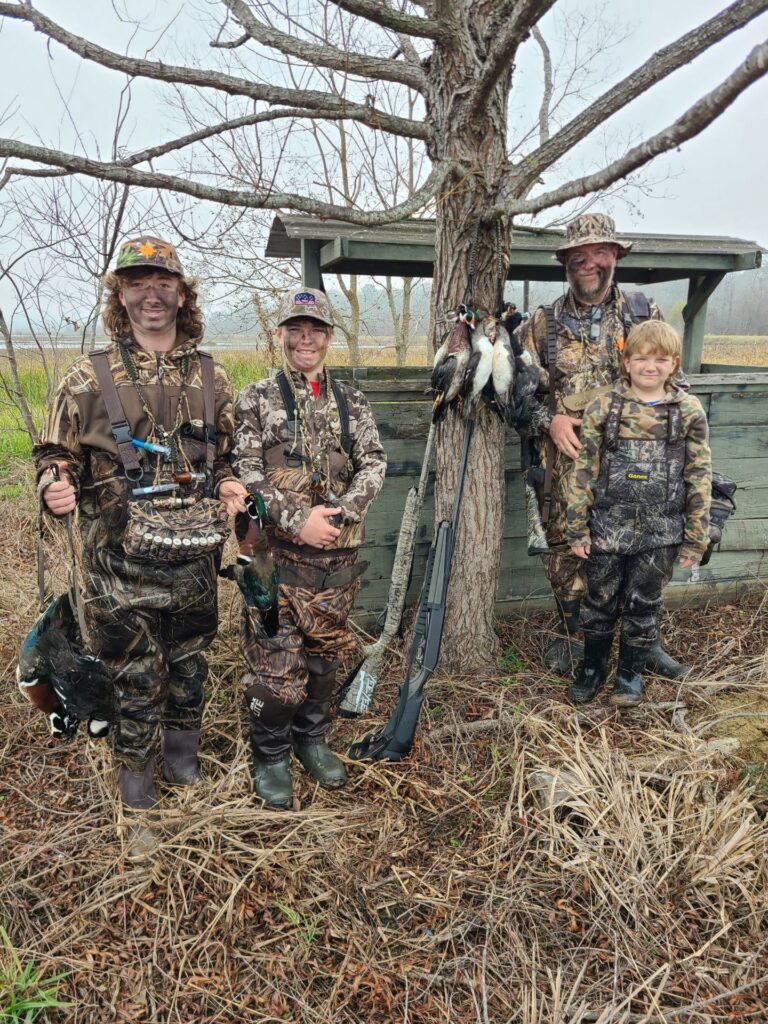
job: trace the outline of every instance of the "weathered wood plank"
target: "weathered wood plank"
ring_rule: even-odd
[[[724,529],[722,540],[713,558],[717,556],[717,552],[734,551],[745,551],[760,552],[764,549],[768,549],[768,518],[738,519],[734,517],[728,521]]]
[[[768,392],[754,391],[746,391],[738,393],[718,393],[710,395],[710,406],[708,415],[710,426],[753,425],[764,424],[768,418]]]

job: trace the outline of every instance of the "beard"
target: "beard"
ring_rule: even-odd
[[[597,267],[594,273],[595,283],[589,287],[569,272],[567,276],[569,285],[577,301],[586,305],[595,304],[596,300],[601,299],[605,293],[612,280],[613,274],[613,268]]]

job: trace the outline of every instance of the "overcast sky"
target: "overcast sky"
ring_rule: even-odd
[[[639,197],[637,213],[617,204],[614,210],[622,228],[642,231],[732,235],[752,239],[768,246],[768,215],[765,198],[768,82],[765,78],[752,87],[699,137],[654,165],[654,176],[670,176],[658,186],[659,198]],[[72,149],[75,129],[62,114],[61,96],[66,96],[83,137],[95,136],[106,146],[124,77],[81,62],[57,44],[49,44],[27,24],[5,22],[0,33],[4,113],[0,134]],[[612,132],[637,139],[665,126],[721,80],[742,61],[751,47],[768,36],[768,15],[764,15],[655,88],[610,123]],[[617,81],[659,48],[726,6],[723,0],[644,0],[638,3],[616,0],[604,9],[618,31],[628,33],[628,38],[605,59],[607,71]],[[191,3],[166,0],[130,0],[130,13],[146,15],[135,51],[139,53],[177,10],[181,16],[162,45],[167,59],[178,59],[181,52],[197,53],[209,67],[214,61],[199,27],[201,12],[212,12],[217,5],[198,0],[196,14]],[[38,7],[72,30],[113,49],[125,49],[130,29],[117,22],[110,2],[84,3],[80,0],[39,0]],[[158,99],[165,87],[152,83],[137,83],[132,108],[132,148],[166,138],[169,113]],[[513,87],[534,111],[539,96],[538,52],[531,42],[520,55]],[[562,0],[541,26],[554,37],[552,19],[566,10],[577,13],[593,11],[597,5],[579,0]],[[171,43],[179,52],[169,53]]]

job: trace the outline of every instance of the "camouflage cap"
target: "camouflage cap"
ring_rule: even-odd
[[[331,327],[335,327],[330,304],[324,291],[304,286],[297,286],[284,292],[278,308],[276,326],[280,326],[290,319],[298,317],[304,317],[317,320]]]
[[[173,245],[154,236],[143,235],[123,242],[119,250],[115,266],[116,273],[138,267],[148,267],[158,270],[163,270],[184,277],[184,272]]]
[[[564,255],[567,250],[589,244],[609,243],[618,246],[618,260],[629,254],[633,243],[616,238],[615,220],[606,214],[598,213],[579,215],[566,226],[566,243],[556,250],[555,256],[560,262],[564,262]]]

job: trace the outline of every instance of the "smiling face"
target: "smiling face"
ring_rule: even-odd
[[[623,359],[624,368],[629,377],[632,389],[639,397],[652,401],[663,396],[667,382],[671,380],[677,372],[680,362],[679,357],[670,355],[646,345]]]
[[[186,296],[180,277],[167,271],[137,268],[121,273],[121,289],[119,294],[120,303],[125,309],[137,339],[141,340],[142,335],[149,336],[166,334],[175,329],[177,313],[184,304]]]
[[[322,372],[327,354],[333,335],[333,329],[317,320],[307,317],[294,317],[277,328],[275,334],[283,349],[287,362],[291,368],[302,373],[309,379],[318,379]]]
[[[616,245],[609,243],[589,243],[567,250],[563,257],[569,284],[578,302],[584,305],[597,305],[602,302],[611,287],[619,251]]]

